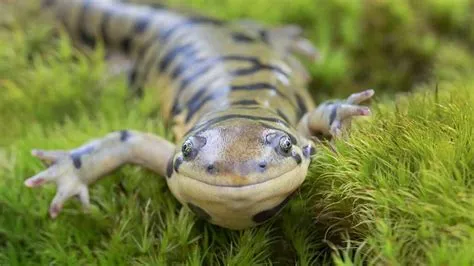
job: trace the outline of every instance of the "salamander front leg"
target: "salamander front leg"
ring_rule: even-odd
[[[369,107],[359,105],[360,103],[369,99],[374,95],[374,90],[367,90],[362,92],[353,94],[345,100],[339,101],[330,101],[323,103],[313,110],[304,115],[300,122],[299,121],[298,129],[301,133],[309,137],[315,136],[320,137],[327,137],[332,140],[332,139],[341,137],[342,133],[348,130],[350,126],[352,118],[355,116],[366,116],[371,114]]]
[[[28,179],[24,182],[27,187],[37,187],[49,182],[55,182],[57,186],[57,192],[51,203],[49,211],[51,217],[55,218],[61,210],[65,201],[74,196],[78,196],[83,205],[86,209],[90,206],[89,199],[88,185],[101,177],[123,165],[129,163],[141,165],[154,171],[161,175],[165,175],[168,161],[172,158],[175,150],[175,145],[159,137],[144,133],[125,130],[123,131],[111,133],[101,139],[92,141],[76,149],[70,151],[62,150],[47,151],[43,150],[33,150],[32,155],[38,158],[47,164],[49,168]]]

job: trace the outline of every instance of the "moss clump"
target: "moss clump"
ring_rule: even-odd
[[[469,265],[474,259],[464,247],[473,242],[474,226],[473,176],[474,158],[473,144],[474,100],[472,90],[474,84],[472,79],[464,79],[460,82],[439,84],[437,91],[434,84],[427,85],[414,94],[400,97],[394,105],[389,107],[385,104],[375,106],[376,114],[371,122],[363,125],[357,133],[353,134],[349,144],[340,144],[338,155],[323,151],[313,168],[313,173],[304,187],[314,198],[314,212],[318,214],[319,224],[326,224],[328,236],[339,235],[343,229],[349,231],[349,237],[354,241],[340,244],[346,260],[351,255],[378,264],[414,264]],[[359,247],[359,250],[347,250],[351,246]]]
[[[166,183],[154,174],[132,166],[125,167],[92,186],[91,195],[95,209],[89,214],[83,214],[77,202],[69,202],[61,216],[55,222],[46,217],[48,204],[54,194],[54,187],[31,191],[23,186],[23,180],[44,168],[28,154],[32,148],[69,149],[114,130],[129,128],[170,136],[156,111],[152,95],[147,95],[143,101],[128,101],[124,79],[106,78],[102,49],[86,57],[73,49],[67,37],[52,30],[47,21],[24,2],[12,5],[0,2],[0,43],[0,169],[0,264],[16,265],[41,264],[213,264],[235,265],[274,264],[333,264],[342,265],[391,264],[473,265],[474,257],[470,249],[474,244],[474,193],[473,189],[474,151],[474,85],[472,61],[469,13],[464,12],[467,2],[462,1],[446,6],[449,1],[311,1],[307,0],[271,2],[263,1],[195,1],[185,5],[222,18],[252,17],[270,24],[299,23],[319,46],[324,57],[321,63],[309,66],[315,79],[311,89],[319,100],[329,96],[342,97],[361,87],[369,85],[382,95],[373,103],[374,117],[356,123],[351,139],[337,144],[337,155],[321,146],[307,179],[300,191],[278,218],[260,227],[238,232],[221,229],[201,221],[180,207],[166,187]],[[183,5],[178,1],[169,1],[175,6]],[[414,91],[401,95],[393,92]]]

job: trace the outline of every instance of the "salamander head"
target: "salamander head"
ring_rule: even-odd
[[[275,123],[270,126],[262,122],[245,119],[230,119],[205,128],[193,131],[180,143],[181,147],[177,152],[169,165],[168,184],[172,192],[181,203],[187,206],[197,214],[215,224],[232,229],[243,229],[263,222],[277,214],[288,201],[290,196],[304,181],[310,161],[310,152],[312,148],[307,140],[295,136],[295,131],[279,123]]]
[[[304,161],[310,161],[303,154],[303,147],[299,145],[298,138],[286,130],[279,130],[274,127],[270,128],[255,121],[241,120],[232,120],[189,136],[181,144],[181,148],[176,157],[178,161],[179,167],[175,167],[178,173],[208,184],[218,186],[232,186],[236,187],[259,184],[289,173],[305,165]]]
[[[187,206],[197,214],[215,224],[232,229],[243,229],[263,222],[276,215],[285,205],[293,193],[304,181],[310,161],[311,146],[307,140],[298,137],[294,130],[281,123],[275,122],[270,125],[267,121],[261,121],[241,118],[227,120],[194,130],[180,143],[181,147],[177,152],[169,165],[168,184],[172,192],[181,203]]]

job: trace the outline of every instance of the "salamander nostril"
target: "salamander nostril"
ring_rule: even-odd
[[[207,172],[212,174],[216,172],[216,169],[214,165],[213,164],[209,164],[207,167]]]
[[[263,161],[264,162],[261,162],[258,164],[261,170],[262,168],[262,170],[266,169],[267,165],[267,163]]]

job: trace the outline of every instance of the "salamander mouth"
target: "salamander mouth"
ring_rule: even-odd
[[[238,188],[249,187],[258,185],[266,183],[285,175],[293,171],[297,170],[297,168],[295,168],[290,170],[289,170],[280,174],[281,175],[274,176],[270,178],[259,182],[247,184],[238,185],[224,185],[216,184],[204,181],[185,174],[180,173],[179,175],[183,176],[196,181],[210,186],[226,188]]]

